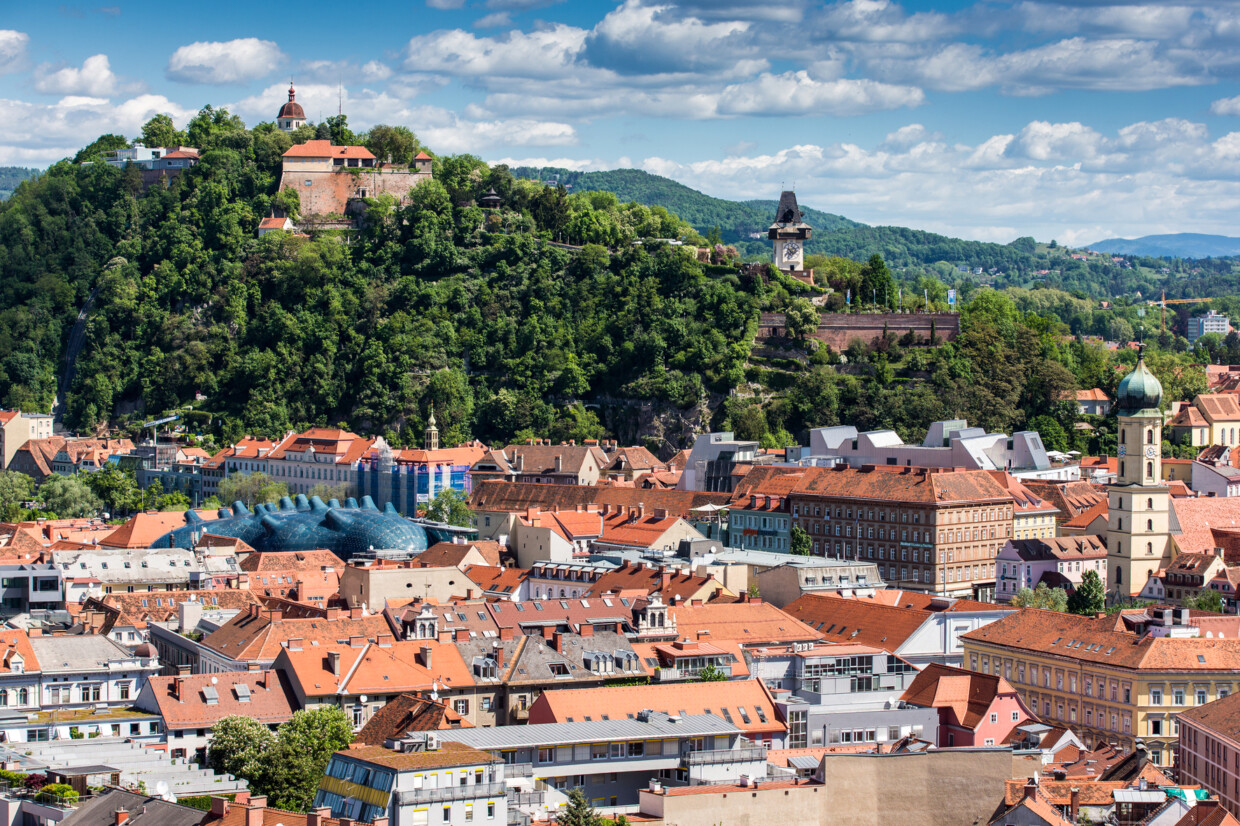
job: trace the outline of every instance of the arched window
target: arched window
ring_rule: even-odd
[[[18,704],[24,706],[29,704],[29,692],[27,688],[20,688],[17,695],[18,700]]]
[[[1147,542],[1147,555],[1152,555],[1153,553],[1153,549],[1152,542]]]
[[[0,689],[0,706],[8,706],[8,689]]]
[[[1122,574],[1122,568],[1117,566],[1115,570],[1114,580],[1117,585],[1122,584],[1123,579]]]
[[[1147,429],[1147,434],[1146,444],[1153,444],[1153,429]]]
[[[1117,531],[1123,531],[1123,518],[1120,516],[1117,520]]]
[[[1120,444],[1126,444],[1126,430],[1122,429],[1120,431]]]
[[[1125,463],[1121,460],[1119,467],[1120,467],[1119,474],[1121,477],[1124,476],[1125,472]]]
[[[1152,519],[1148,519],[1150,520],[1147,520],[1147,531],[1153,531],[1153,526]]]
[[[1151,509],[1152,510],[1154,506],[1153,503],[1152,497],[1147,499],[1147,509]]]
[[[1152,461],[1147,463],[1147,469],[1146,473],[1147,477],[1152,477],[1154,473],[1154,466]]]

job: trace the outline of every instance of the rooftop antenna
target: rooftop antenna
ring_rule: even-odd
[[[338,116],[342,114],[342,78],[338,82]]]

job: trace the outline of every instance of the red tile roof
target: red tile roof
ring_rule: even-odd
[[[245,716],[267,725],[282,723],[290,718],[295,710],[295,703],[276,671],[267,670],[150,677],[139,699],[139,706],[160,714],[164,719],[166,727],[172,730],[209,727],[222,717],[236,715]],[[207,695],[211,689],[216,696],[215,702],[209,702]],[[147,707],[147,696],[152,700],[153,709]]]
[[[823,638],[822,633],[772,605],[758,600],[723,604],[709,603],[701,605],[682,604],[669,607],[669,615],[675,618],[679,634],[692,638],[702,639],[700,631],[708,631],[710,640],[728,640],[751,646],[818,640]]]
[[[479,511],[521,513],[533,506],[547,511],[558,505],[562,511],[592,504],[614,507],[633,507],[644,506],[649,513],[656,509],[666,510],[669,515],[685,517],[691,515],[692,509],[706,504],[727,505],[730,494],[692,491],[621,488],[610,486],[597,486],[520,483],[492,480],[487,480],[476,486],[469,500],[470,509]]]
[[[603,712],[613,719],[632,718],[645,709],[676,715],[713,714],[726,720],[750,736],[769,734],[783,735],[787,727],[779,720],[772,699],[760,680],[729,680],[716,682],[668,683],[638,686],[619,686],[552,690],[544,691],[530,708],[529,724],[599,720]]]
[[[805,594],[784,607],[787,613],[814,629],[819,638],[838,643],[860,643],[893,653],[901,646],[932,616],[932,612],[921,609],[891,606],[867,600],[854,599],[825,594]]]
[[[932,662],[917,675],[901,697],[901,701],[921,707],[944,709],[949,709],[954,716],[954,724],[970,729],[977,729],[997,696],[1016,694],[1015,689],[1001,676],[974,672]]]
[[[104,547],[121,548],[149,548],[153,542],[167,532],[186,525],[185,512],[145,512],[136,514],[120,527],[100,540],[99,544]],[[219,518],[217,510],[199,510],[195,512],[205,521],[213,521]]]
[[[405,693],[391,700],[371,717],[356,736],[354,742],[375,746],[383,746],[386,741],[400,739],[410,732],[419,731],[441,731],[473,727],[472,723],[463,718],[444,703],[432,701],[412,693]]]
[[[829,468],[809,468],[791,496],[820,495],[842,498],[948,505],[968,503],[1012,501],[1012,495],[985,471],[944,471],[882,466],[867,466],[859,469],[840,466]]]
[[[337,157],[367,159],[372,159],[376,158],[369,150],[361,146],[335,146],[328,140],[310,140],[303,144],[294,145],[282,155],[286,158],[314,158]]]
[[[498,542],[488,541],[475,541],[467,543],[438,542],[417,556],[417,562],[429,567],[458,567],[466,555],[474,550],[483,557],[489,566],[497,567],[501,566],[501,546]]]
[[[1171,505],[1182,532],[1172,537],[1180,552],[1211,553],[1216,545],[1214,530],[1227,531],[1240,530],[1240,497],[1202,497],[1198,498],[1172,498]]]
[[[286,619],[280,611],[249,611],[238,615],[202,640],[202,645],[230,659],[241,660],[273,661],[289,639],[302,639],[307,647],[315,640],[322,645],[333,644],[357,636],[370,640],[392,633],[383,615],[370,615],[354,618],[348,612],[331,619],[321,616]]]

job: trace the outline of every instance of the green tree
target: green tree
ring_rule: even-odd
[[[1217,591],[1209,590],[1201,590],[1197,596],[1188,598],[1183,601],[1184,607],[1196,610],[1217,613],[1223,613],[1224,607],[1222,597]]]
[[[107,152],[128,147],[130,142],[123,136],[114,134],[104,134],[77,153],[73,160],[76,165],[87,161],[98,162]]]
[[[307,811],[312,803],[315,793],[332,754],[348,745],[354,737],[350,721],[344,711],[337,707],[325,706],[310,710],[299,710],[287,721],[279,726],[274,746],[266,751],[262,760],[259,785],[271,798],[273,807],[293,811]]]
[[[0,471],[0,513],[5,521],[18,521],[25,503],[30,502],[34,497],[34,491],[35,487],[33,478],[23,473],[16,471]]]
[[[470,527],[473,523],[473,511],[467,506],[467,498],[463,493],[451,488],[445,488],[436,494],[426,507],[426,515],[429,520],[464,527]]]
[[[166,114],[160,113],[151,118],[142,128],[141,141],[145,147],[167,147],[187,145],[188,137],[183,131],[176,129],[171,117]]]
[[[1029,423],[1029,429],[1036,431],[1039,435],[1044,445],[1049,449],[1064,452],[1071,449],[1071,445],[1067,433],[1055,419],[1047,415],[1034,417]]]
[[[132,511],[140,506],[141,499],[134,471],[122,468],[118,464],[109,462],[96,472],[85,475],[84,480],[91,490],[103,503],[113,516]]]
[[[220,481],[218,488],[220,500],[228,505],[240,500],[248,507],[252,507],[256,504],[272,502],[288,495],[288,488],[285,483],[275,481],[261,471],[247,474],[233,474]]]
[[[251,717],[239,716],[228,716],[218,720],[213,724],[207,750],[207,765],[214,771],[252,780],[261,774],[261,761],[275,744],[276,737],[268,728]]]
[[[786,328],[790,336],[799,341],[804,341],[816,331],[819,323],[819,310],[806,298],[797,298],[790,303],[785,312]]]
[[[1063,588],[1050,588],[1043,582],[1039,582],[1035,590],[1025,587],[1020,589],[1011,601],[1012,606],[1018,608],[1036,608],[1060,612],[1065,612],[1067,608],[1067,594]]]
[[[1089,570],[1083,574],[1081,583],[1068,598],[1066,607],[1069,612],[1082,615],[1092,615],[1105,610],[1106,600],[1105,590],[1100,577],[1095,571]]]
[[[699,671],[697,681],[702,682],[707,682],[726,681],[730,678],[720,668],[713,663],[709,663]]]
[[[46,510],[53,511],[59,518],[77,518],[96,514],[103,506],[102,502],[79,476],[64,476],[52,473],[38,489],[38,495],[42,500]]]
[[[342,483],[334,485],[323,483],[318,483],[311,488],[307,495],[308,499],[317,496],[324,502],[328,502],[332,499],[336,499],[342,502],[348,498],[356,496],[356,491],[353,485],[346,483]]]
[[[793,526],[791,530],[790,545],[790,550],[793,555],[811,556],[812,545],[811,538],[808,532],[799,526]]]
[[[371,128],[365,137],[364,144],[376,157],[380,162],[398,165],[410,165],[414,156],[421,149],[418,139],[408,128],[401,126],[394,127],[380,124]]]
[[[574,788],[568,794],[568,803],[557,813],[555,818],[557,826],[602,826],[602,819],[589,803],[581,789]]]

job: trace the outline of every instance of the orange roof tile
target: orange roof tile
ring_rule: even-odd
[[[1181,533],[1172,537],[1180,552],[1211,553],[1216,545],[1213,530],[1240,530],[1240,497],[1204,497],[1200,498],[1172,498],[1171,503]]]
[[[639,686],[618,686],[552,690],[544,691],[530,708],[529,724],[563,722],[579,722],[599,718],[602,709],[613,719],[633,718],[645,708],[673,715],[713,714],[730,722],[748,735],[783,734],[787,728],[778,718],[772,699],[760,680],[728,680],[716,682],[667,683]]]
[[[819,640],[824,637],[821,633],[774,606],[760,601],[722,604],[707,603],[702,605],[681,604],[669,607],[669,612],[676,620],[679,632],[691,638],[698,637],[700,631],[708,631],[712,640],[733,640],[745,646]]]
[[[123,525],[100,540],[99,544],[104,547],[121,548],[149,548],[154,541],[166,533],[187,524],[184,512],[145,512],[134,515]],[[217,510],[199,510],[195,512],[205,521],[213,521],[219,518]]]
[[[316,158],[335,157],[369,159],[373,160],[376,156],[363,146],[334,146],[330,140],[311,140],[302,144],[294,145],[284,153],[282,157],[290,158]]]
[[[387,740],[397,740],[414,731],[441,731],[474,727],[472,723],[463,718],[444,703],[432,701],[412,693],[405,693],[391,700],[374,714],[357,734],[353,742],[382,747]]]
[[[149,696],[153,699],[154,708],[164,719],[167,728],[173,730],[190,728],[209,727],[222,717],[238,714],[268,725],[281,723],[291,718],[296,706],[276,671],[268,670],[170,676],[154,676],[148,679]],[[216,696],[214,702],[208,702],[206,691],[213,687]]]
[[[813,629],[818,638],[839,643],[851,642],[869,645],[894,654],[932,615],[930,611],[914,608],[891,606],[868,600],[846,598],[831,594],[805,594],[784,607],[787,613]]]

